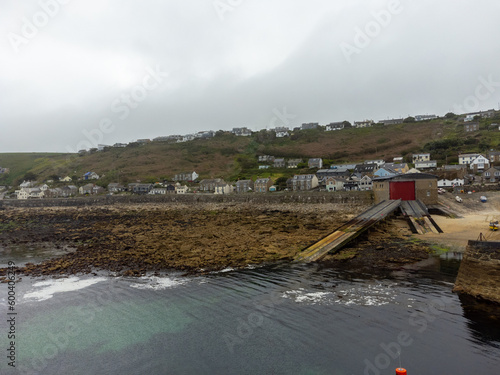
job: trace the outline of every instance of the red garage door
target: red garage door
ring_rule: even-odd
[[[390,199],[395,200],[400,199],[405,201],[410,200],[415,200],[415,181],[406,181],[404,182],[390,182]]]

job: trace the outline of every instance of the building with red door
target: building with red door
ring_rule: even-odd
[[[408,174],[403,174],[390,177],[379,178],[373,179],[373,188],[375,203],[378,203],[384,200],[395,200],[400,199],[404,201],[413,200],[421,200],[423,203],[428,205],[437,204],[438,195],[437,190],[438,189],[437,185],[438,177],[430,174],[420,173],[412,173]]]

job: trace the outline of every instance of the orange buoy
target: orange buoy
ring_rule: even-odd
[[[407,371],[403,368],[397,368],[396,371],[396,375],[407,375]]]

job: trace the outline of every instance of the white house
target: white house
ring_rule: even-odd
[[[442,179],[438,180],[437,185],[440,188],[450,187],[459,186],[463,186],[464,184],[464,179],[462,179],[456,178],[452,180],[446,179]]]
[[[417,169],[436,168],[437,166],[437,161],[433,160],[429,160],[427,161],[416,161],[415,164],[415,168]]]
[[[473,161],[475,159],[480,156],[482,156],[479,154],[459,154],[459,164],[462,165],[470,165]]]
[[[83,177],[84,180],[88,180],[99,179],[99,175],[97,173],[93,172],[86,172]]]
[[[412,159],[413,163],[417,162],[418,161],[430,161],[430,153],[421,153],[419,154],[414,154],[412,155]]]
[[[176,193],[177,194],[186,194],[189,190],[188,186],[184,185],[183,187],[181,184],[177,183],[175,187]]]
[[[478,170],[484,170],[489,168],[490,167],[490,163],[489,159],[481,155],[480,155],[472,161],[469,166],[471,169]]]
[[[378,159],[374,160],[366,160],[362,163],[365,164],[375,164],[379,167],[383,166],[385,163],[385,161],[381,159]]]
[[[340,130],[344,129],[344,123],[342,122],[333,122],[335,123],[331,123],[327,125],[326,124],[325,131],[333,131]]]
[[[229,194],[233,192],[233,188],[232,186],[228,184],[220,183],[215,186],[215,190],[214,194]]]
[[[286,127],[279,127],[275,128],[276,137],[279,138],[288,137],[289,135],[289,129]]]

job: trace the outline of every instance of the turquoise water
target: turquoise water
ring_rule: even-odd
[[[315,265],[287,265],[223,272],[200,277],[184,277],[174,274],[157,278],[74,277],[63,279],[24,279],[17,283],[16,369],[9,367],[7,357],[0,360],[1,374],[313,374],[393,374],[400,363],[412,374],[497,374],[500,363],[500,322],[498,309],[471,305],[451,292],[452,285],[459,262],[452,257],[448,259],[435,258],[422,264],[375,276],[319,267]],[[0,283],[0,313],[2,317],[2,348],[8,348],[6,336],[7,286]]]

